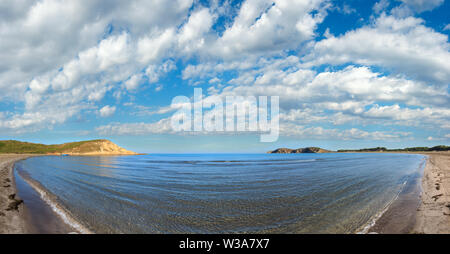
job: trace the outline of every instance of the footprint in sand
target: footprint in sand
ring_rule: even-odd
[[[7,210],[5,211],[18,210],[20,204],[21,205],[23,202],[23,200],[22,200],[18,199],[20,200],[15,200],[11,202],[8,206],[9,207],[5,209]]]
[[[442,192],[441,194],[438,194],[431,197],[434,201],[436,201],[440,198],[439,197],[443,196]]]

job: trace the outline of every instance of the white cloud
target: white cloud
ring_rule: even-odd
[[[408,132],[396,132],[376,131],[370,132],[354,128],[341,130],[337,129],[326,129],[322,127],[305,127],[297,125],[290,124],[280,125],[280,135],[291,136],[298,138],[306,139],[315,139],[338,140],[356,140],[360,139],[365,140],[397,140],[407,138],[412,134]]]
[[[143,75],[139,73],[132,76],[125,82],[125,85],[126,89],[132,91],[132,90],[136,90],[142,82],[143,78]]]
[[[402,78],[389,76],[384,76],[379,73],[375,73],[366,67],[359,67],[349,66],[343,70],[332,72],[324,72],[315,74],[314,72],[302,69],[290,69],[286,71],[274,69],[270,71],[266,69],[257,74],[251,73],[252,76],[258,75],[256,79],[248,84],[237,82],[237,86],[230,86],[223,89],[222,95],[279,95],[282,106],[289,107],[295,107],[303,103],[310,103],[333,102],[342,103],[346,101],[360,102],[364,102],[368,104],[378,101],[404,103],[408,105],[418,105],[422,106],[431,105],[437,105],[446,106],[449,100],[449,96],[446,92],[446,88],[428,86],[420,82],[416,82]],[[248,72],[243,73],[244,77]]]
[[[402,5],[397,8],[403,9],[407,9],[411,11],[419,13],[432,10],[441,5],[444,1],[445,0],[396,0],[402,2]],[[404,13],[407,10],[403,10]]]
[[[302,42],[312,39],[315,35],[314,31],[319,23],[321,23],[326,15],[326,1],[322,0],[300,1],[302,0],[277,1],[272,1],[250,0],[243,3],[238,15],[234,20],[233,24],[229,27],[211,48],[209,53],[213,55],[217,54],[225,58],[241,58],[243,53],[244,55],[253,54],[267,54],[271,52],[275,53],[286,50],[298,48]],[[311,15],[312,10],[317,12]]]
[[[170,28],[156,35],[152,36],[147,36],[143,38],[139,39],[138,43],[137,52],[140,62],[145,63],[150,62],[154,62],[162,58],[167,51],[172,45],[175,37],[175,32],[173,28]]]
[[[107,117],[111,116],[115,113],[116,109],[116,107],[115,106],[111,106],[107,105],[108,106],[105,106],[99,110],[99,113],[101,117]]]
[[[339,130],[340,129],[326,129],[322,127],[305,127],[300,125],[288,124],[280,124],[280,135],[299,138],[316,140],[320,139],[335,140],[389,140],[389,141],[407,138],[412,134],[408,132],[395,132],[375,131],[371,132],[365,131],[355,128]],[[185,135],[185,132],[174,132],[171,127],[170,117],[154,123],[114,123],[97,127],[96,130],[100,135],[108,136],[137,135],[162,134],[168,134]],[[229,135],[229,133],[223,132],[197,132],[196,135]]]
[[[2,92],[0,98],[13,98],[17,95],[23,94],[32,78],[56,70],[86,49],[96,46],[97,42],[108,36],[108,32],[117,33],[125,29],[134,36],[140,37],[180,25],[185,18],[192,4],[192,0],[179,0],[170,2],[157,0],[148,0],[112,1],[106,6],[102,0],[82,0],[78,1],[58,0],[29,1],[25,0],[14,1],[6,0],[0,2],[0,60],[0,88]]]
[[[411,17],[400,19],[391,16],[387,16],[383,14],[372,25],[366,26],[356,30],[350,31],[339,37],[333,37],[317,42],[312,49],[312,53],[308,54],[304,59],[308,62],[306,66],[325,64],[337,64],[354,63],[372,66],[378,66],[391,69],[397,73],[405,74],[410,78],[417,78],[429,82],[436,82],[447,85],[450,81],[450,56],[448,39],[446,35],[438,33],[433,30],[423,25],[423,20]]]
[[[191,0],[173,2],[136,0],[123,2],[111,2],[107,7],[99,0],[87,1],[45,0],[37,2],[22,0],[13,3],[8,0],[0,2],[0,97],[0,101],[15,99],[15,104],[24,109],[14,112],[0,112],[2,130],[35,130],[62,123],[73,117],[86,112],[106,116],[114,114],[116,106],[106,106],[97,111],[107,93],[111,93],[118,101],[128,95],[137,96],[136,90],[145,83],[151,83],[156,92],[166,86],[159,81],[180,64],[184,65],[181,78],[191,84],[209,84],[208,95],[280,95],[283,124],[309,125],[323,122],[338,125],[346,123],[415,125],[437,123],[444,127],[450,126],[448,108],[449,103],[450,59],[448,37],[426,26],[422,19],[382,14],[370,24],[336,37],[327,30],[326,38],[316,43],[316,29],[332,7],[329,0],[244,1],[239,8],[232,9],[228,3],[212,2],[209,8],[198,5],[193,6]],[[305,126],[296,130],[299,136],[322,132],[342,139],[359,137],[376,139],[405,137],[398,133],[370,132],[356,129],[340,130]],[[111,124],[97,129],[103,133],[164,133],[169,131],[165,119],[157,123]],[[400,6],[413,12],[422,12],[439,6],[441,1],[405,1]],[[383,0],[372,6],[375,13],[384,13],[389,3]],[[226,15],[223,30],[216,32],[213,28],[220,15]],[[339,10],[349,13],[353,10],[344,4]],[[319,72],[319,65],[336,65]]]
[[[431,86],[419,81],[414,81],[394,76],[386,76],[373,72],[369,67],[358,67],[350,66],[342,70],[317,73],[308,69],[296,68],[284,69],[283,61],[274,61],[254,70],[242,70],[234,80],[239,80],[232,85],[219,89],[210,89],[211,95],[228,96],[280,96],[281,120],[299,124],[320,123],[331,123],[337,125],[348,123],[371,124],[380,124],[380,119],[384,119],[382,124],[411,125],[431,125],[435,123],[444,124],[449,122],[450,112],[447,108],[450,97],[445,87]],[[392,104],[392,106],[378,106],[377,103]],[[405,106],[401,107],[397,104],[402,102]]]
[[[133,27],[127,32],[104,34],[109,25],[117,25],[137,21],[132,18],[126,21],[122,19],[133,3],[127,3],[125,9],[113,4],[97,13],[93,13],[85,7],[99,8],[103,5],[99,2],[87,1],[86,6],[79,2],[69,1],[64,6],[60,6],[64,1],[45,0],[31,7],[29,12],[20,13],[26,16],[17,18],[16,24],[0,26],[0,56],[3,56],[0,65],[0,88],[6,87],[0,98],[16,93],[17,98],[26,105],[23,113],[17,112],[6,119],[3,128],[37,125],[37,129],[47,126],[51,127],[53,122],[60,123],[77,114],[82,110],[91,107],[102,99],[107,92],[119,88],[118,83],[123,82],[126,89],[132,90],[137,88],[144,77],[138,73],[151,62],[157,61],[164,55],[167,48],[166,42],[171,41],[176,27],[183,23],[183,17],[177,17],[181,13],[187,14],[191,1],[180,1],[179,5],[169,11],[152,16],[154,9],[145,11],[152,21],[144,34],[137,24],[128,24]],[[43,119],[52,118],[51,114],[54,108],[69,112],[56,121],[46,124],[37,119],[30,119],[30,115],[38,115]],[[39,41],[49,39],[41,43],[50,51],[35,52],[38,44],[26,45],[24,43]],[[175,67],[172,62],[166,62],[156,75],[161,75]],[[98,31],[89,25],[89,15],[94,15],[93,19],[99,27]],[[60,43],[72,51],[58,52],[58,46],[51,43]],[[21,55],[16,52],[21,52],[32,55],[22,62],[17,62]],[[147,2],[141,8],[155,4],[162,8],[166,8],[159,1]],[[24,35],[13,42],[14,33],[19,31]],[[93,37],[84,43],[83,31]],[[26,35],[31,37],[31,33],[38,33],[36,39],[24,39]],[[58,60],[47,65],[44,61],[49,61],[54,58]],[[157,43],[150,45],[144,45],[146,40]],[[2,64],[8,65],[7,70],[2,72]],[[65,35],[66,29],[75,35]],[[165,20],[171,17],[173,11],[175,16],[169,21]],[[114,95],[123,94],[115,90]],[[77,42],[81,45],[76,46],[71,44]],[[162,19],[156,21],[155,16]],[[156,78],[153,74],[149,79]],[[156,31],[166,31],[161,34]],[[29,70],[26,74],[23,70]],[[30,68],[26,66],[32,64]]]
[[[220,79],[216,77],[213,78],[208,81],[209,84],[219,83],[220,81]]]
[[[376,2],[373,7],[374,8],[372,8],[374,12],[378,14],[379,13],[380,13],[386,9],[389,5],[390,4],[388,0],[381,0],[377,2]]]
[[[150,83],[154,83],[158,82],[161,77],[171,71],[176,69],[176,66],[174,62],[170,60],[168,60],[163,63],[158,65],[154,64],[148,66],[145,71],[146,76],[147,76]]]
[[[213,17],[206,7],[191,14],[186,24],[182,28],[178,36],[178,43],[181,51],[188,54],[193,52],[204,47],[206,38],[204,37],[206,33],[210,31],[211,27],[213,24]]]
[[[127,123],[123,124],[119,123],[114,123],[102,126],[97,127],[96,130],[100,135],[108,136],[111,135],[138,135],[159,134],[163,134],[172,133],[172,129],[170,123],[170,119],[164,119],[154,123]]]

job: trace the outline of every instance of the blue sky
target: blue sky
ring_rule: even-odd
[[[332,149],[384,146],[392,148],[449,144],[450,138],[450,45],[448,39],[450,31],[450,2],[442,0],[364,0],[206,1],[178,0],[175,4],[168,1],[108,1],[108,6],[102,1],[7,1],[0,2],[0,139],[13,139],[51,144],[90,139],[107,138],[126,148],[142,152],[264,152],[272,148],[316,146]],[[170,107],[172,99],[179,95],[193,97],[194,88],[202,88],[205,96],[280,96],[280,139],[275,143],[260,143],[258,133],[175,133],[168,124],[174,112]]]

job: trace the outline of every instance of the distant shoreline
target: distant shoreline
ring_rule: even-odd
[[[379,152],[382,153],[397,153],[420,154],[428,156],[422,177],[419,180],[419,187],[421,187],[421,192],[414,216],[413,224],[406,227],[396,226],[395,223],[401,223],[391,214],[385,212],[367,232],[388,233],[424,233],[428,234],[437,233],[450,233],[450,152]],[[25,215],[26,204],[19,203],[15,209],[6,211],[8,205],[16,201],[21,200],[17,193],[13,170],[15,162],[34,156],[43,156],[41,155],[23,155],[9,154],[7,155],[0,155],[0,182],[1,186],[4,190],[0,193],[0,198],[2,206],[0,206],[0,233],[29,233],[29,226]],[[12,194],[16,194],[13,199],[9,198]],[[391,216],[390,221],[385,218]],[[414,205],[413,201],[408,203]],[[375,153],[373,152],[364,152],[367,153]]]
[[[270,154],[275,154],[279,153],[279,154],[302,153],[418,153],[441,152],[450,152],[450,146],[439,145],[432,147],[411,147],[400,149],[388,149],[385,147],[366,148],[360,149],[340,149],[336,151],[324,149],[319,147],[309,147],[293,149],[289,148],[279,148],[266,152]]]

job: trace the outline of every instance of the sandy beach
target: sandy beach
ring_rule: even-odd
[[[420,178],[406,190],[406,194],[393,204],[393,209],[390,209],[379,219],[370,232],[384,233],[407,233],[430,234],[439,233],[446,234],[450,233],[450,152],[436,152],[434,153],[419,153],[429,156],[421,180]],[[14,163],[20,160],[30,157],[32,155],[0,155],[0,233],[31,233],[35,232],[29,224],[29,215],[26,207],[17,193],[13,170]],[[421,194],[418,200],[419,191]]]
[[[29,232],[29,228],[26,222],[25,208],[24,207],[23,202],[17,194],[13,172],[14,162],[30,157],[30,155],[0,155],[0,226],[0,233],[10,233],[14,234],[21,233],[25,233]]]
[[[439,234],[450,234],[450,153],[448,152],[435,153],[424,153],[430,157],[427,162],[422,180],[422,186],[421,203],[416,215],[416,222],[412,233]]]

